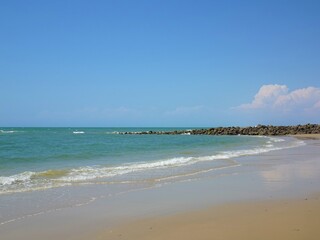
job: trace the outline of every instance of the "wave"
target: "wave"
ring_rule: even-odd
[[[1,185],[4,186],[9,185],[22,183],[28,181],[34,173],[32,172],[24,172],[22,173],[6,177],[0,177],[0,187]]]
[[[294,141],[284,146],[279,138],[269,138],[265,145],[249,149],[226,151],[221,151],[212,155],[204,156],[177,157],[166,159],[161,159],[157,161],[147,162],[139,162],[114,166],[86,166],[77,168],[50,170],[38,172],[24,172],[14,175],[0,177],[0,194],[16,192],[29,191],[63,186],[75,184],[81,184],[91,182],[102,178],[106,179],[133,173],[144,172],[149,171],[170,169],[174,168],[187,166],[202,162],[222,160],[230,159],[240,157],[242,156],[255,155],[281,149],[295,147],[300,145],[304,145],[304,141]],[[275,146],[274,143],[278,143],[279,146]]]
[[[186,132],[181,134],[179,135],[191,135],[191,133],[190,132]]]
[[[73,131],[73,134],[84,134],[86,132],[82,131]]]
[[[110,132],[104,132],[107,134],[120,134],[120,132],[118,131],[114,131]]]
[[[0,133],[6,134],[15,133],[19,131],[7,130],[0,130]]]

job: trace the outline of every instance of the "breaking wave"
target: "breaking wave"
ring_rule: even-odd
[[[70,169],[50,170],[39,172],[34,172],[30,171],[8,176],[0,176],[0,194],[19,192],[32,191],[42,189],[65,186],[75,184],[81,184],[96,181],[100,179],[106,179],[114,177],[121,176],[132,173],[146,172],[158,169],[164,170],[169,169],[187,166],[203,162],[222,160],[226,160],[243,156],[254,155],[281,149],[294,147],[305,144],[303,141],[294,141],[289,144],[280,146],[275,146],[274,143],[283,142],[278,138],[269,138],[265,145],[249,149],[216,152],[215,154],[206,156],[178,157],[149,162],[128,163],[115,166],[86,166]]]
[[[7,130],[0,130],[0,133],[6,134],[15,133],[19,131]]]
[[[86,132],[82,131],[73,131],[73,134],[84,134]]]

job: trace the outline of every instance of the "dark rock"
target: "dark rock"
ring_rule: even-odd
[[[143,134],[143,135],[147,134],[168,135],[179,135],[183,134],[194,135],[246,135],[281,136],[287,135],[306,134],[320,134],[320,125],[316,124],[311,124],[292,126],[283,126],[261,125],[260,124],[254,127],[248,126],[250,127],[221,127],[205,129],[183,130],[167,131],[169,132],[160,131],[156,131],[132,132],[125,132],[121,134]]]

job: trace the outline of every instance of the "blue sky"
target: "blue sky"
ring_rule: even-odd
[[[0,1],[0,126],[191,126],[216,126],[268,124],[279,124],[320,123],[320,1],[314,1],[157,1],[153,0],[141,1],[31,1],[11,1]]]

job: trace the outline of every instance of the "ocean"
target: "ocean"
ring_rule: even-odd
[[[77,207],[89,204],[98,199],[108,199],[113,196],[148,188],[158,188],[165,185],[200,179],[206,176],[215,177],[241,172],[241,157],[257,155],[273,151],[300,146],[305,143],[294,138],[286,137],[220,136],[196,135],[126,135],[121,133],[128,132],[184,130],[175,128],[0,128],[0,225],[45,213],[63,209]]]
[[[118,134],[123,132],[158,131],[169,131],[178,129],[162,128],[0,128],[0,195],[43,190],[68,186],[78,186],[92,184],[112,184],[156,183],[185,180],[198,176],[205,172],[236,167],[240,165],[235,159],[241,156],[252,155],[297,146],[302,142],[270,137],[186,135],[128,135]]]

